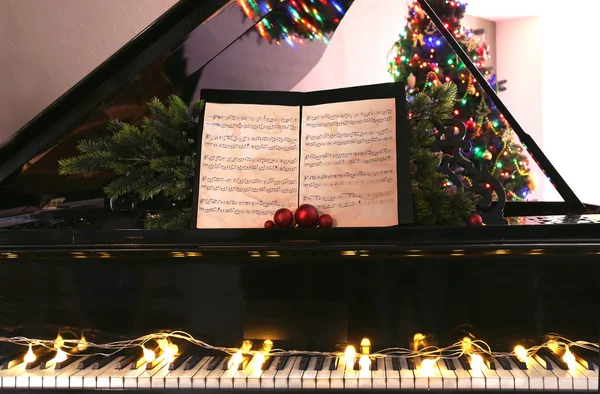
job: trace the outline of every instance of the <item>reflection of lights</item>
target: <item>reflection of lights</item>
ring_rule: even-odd
[[[29,348],[25,356],[24,357],[24,362],[27,363],[25,364],[30,363],[36,360],[36,357],[32,350],[32,346],[33,345],[29,344]]]
[[[434,367],[436,363],[437,360],[433,359],[423,359],[421,363],[421,368],[420,368],[423,374],[428,377],[433,376],[434,372]]]
[[[370,370],[371,362],[370,358],[368,356],[364,355],[360,357],[359,361],[360,371],[363,372],[367,372]]]
[[[471,362],[470,362],[472,370],[480,371],[485,369],[485,364],[483,359],[481,355],[476,354],[472,354],[471,357]]]
[[[517,345],[514,349],[514,352],[517,356],[522,362],[526,362],[527,358],[527,353],[526,349],[522,346],[521,345]]]
[[[550,340],[547,345],[550,350],[554,353],[558,353],[558,344],[556,340]]]
[[[563,360],[568,366],[570,371],[578,369],[577,368],[577,363],[574,355],[572,354],[567,345],[565,353],[562,358]]]
[[[234,354],[228,362],[227,367],[228,370],[237,370],[242,362],[243,360],[243,355],[242,350],[240,350]]]
[[[253,358],[252,363],[254,370],[260,370],[265,360],[265,355],[262,353],[257,353]]]
[[[154,361],[156,356],[154,351],[151,350],[146,348],[142,345],[143,353],[143,358],[144,358],[146,362],[150,363]]]
[[[345,362],[346,370],[352,370],[354,366],[356,355],[356,351],[354,347],[355,346],[349,345],[346,349],[344,358]]]
[[[55,361],[53,362],[59,363],[65,361],[67,358],[67,353],[63,351],[63,350],[59,348],[57,351],[56,355],[53,360]]]
[[[170,362],[174,360],[178,352],[178,348],[177,344],[169,343],[167,347],[164,349],[163,354],[164,359]]]

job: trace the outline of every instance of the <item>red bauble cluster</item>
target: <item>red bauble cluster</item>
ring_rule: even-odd
[[[467,219],[467,224],[471,226],[480,226],[484,225],[482,218],[479,214],[475,213],[474,213],[468,218]]]
[[[295,222],[298,227],[308,228],[317,226],[322,227],[331,227],[333,224],[333,218],[327,214],[319,215],[317,208],[309,204],[303,204],[296,209],[295,213],[286,208],[281,208],[275,212],[273,220],[267,220],[264,225],[265,228],[270,228],[275,227],[282,228],[293,227]]]

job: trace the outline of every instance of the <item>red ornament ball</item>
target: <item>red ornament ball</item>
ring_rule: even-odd
[[[333,221],[332,217],[331,216],[327,214],[324,214],[320,216],[318,220],[318,223],[320,227],[332,227]]]
[[[280,208],[282,209],[277,210],[274,215],[274,223],[276,227],[288,227],[292,226],[294,218],[294,216],[290,209],[284,208]]]
[[[482,218],[479,214],[475,213],[474,212],[467,220],[467,224],[471,226],[479,226],[483,225],[483,222]]]
[[[264,227],[267,228],[273,228],[275,225],[274,221],[270,220],[268,220],[264,223]]]
[[[297,223],[299,227],[313,227],[318,223],[319,218],[318,210],[312,205],[308,204],[304,204],[299,206],[295,213],[295,218]]]

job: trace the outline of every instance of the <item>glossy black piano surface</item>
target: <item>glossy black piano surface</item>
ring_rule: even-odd
[[[341,355],[349,344],[359,349],[362,338],[370,338],[374,352],[391,347],[410,348],[417,333],[426,335],[426,344],[443,347],[458,343],[465,337],[486,341],[493,352],[512,352],[517,344],[527,348],[544,343],[546,334],[557,333],[571,340],[598,344],[600,337],[600,217],[590,205],[588,214],[572,215],[565,203],[527,203],[506,205],[507,225],[452,228],[410,226],[373,229],[294,229],[141,231],[144,215],[164,205],[163,201],[145,202],[132,210],[111,208],[101,189],[112,177],[104,173],[90,178],[57,175],[57,159],[73,155],[78,140],[104,133],[108,118],[136,121],[144,115],[148,99],[177,93],[189,101],[204,87],[289,90],[310,70],[326,48],[323,39],[310,41],[294,50],[262,38],[256,25],[263,18],[275,24],[289,1],[283,1],[272,10],[260,6],[255,14],[244,12],[241,2],[220,0],[184,0],[0,148],[0,370],[0,388],[22,392],[36,387],[51,390],[137,389],[172,390],[196,388],[220,391],[241,388],[248,390],[378,389],[494,391],[501,389],[528,391],[598,390],[599,352],[570,348],[579,359],[575,372],[565,370],[560,358],[552,355],[538,361],[531,355],[524,370],[516,357],[506,361],[501,353],[487,357],[486,376],[472,369],[468,358],[457,356],[438,360],[435,375],[423,376],[420,367],[425,357],[376,359],[361,381],[353,367],[339,375]],[[213,346],[239,348],[244,340],[252,340],[257,350],[267,338],[278,348],[329,353],[325,356],[305,353],[271,359],[257,377],[243,374],[249,364],[244,361],[242,372],[223,371],[233,352],[210,350],[173,337],[180,350],[172,369],[164,357],[157,365],[146,365],[139,345],[105,358],[86,356],[99,350],[91,346],[83,351],[84,357],[61,368],[20,370],[27,348],[5,340],[20,337],[53,340],[59,331],[65,340],[84,338],[91,343],[100,344],[180,329]],[[254,78],[240,78],[236,68],[227,67],[251,51],[264,61],[243,65]],[[37,361],[50,358],[36,342]],[[345,13],[352,4],[351,0],[337,2]],[[145,346],[154,350],[158,343],[152,339]],[[56,206],[43,206],[56,197]],[[122,369],[115,366],[126,359]]]

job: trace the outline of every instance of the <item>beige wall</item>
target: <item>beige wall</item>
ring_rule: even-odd
[[[177,0],[0,0],[0,146],[21,127],[136,35],[174,4]]]

